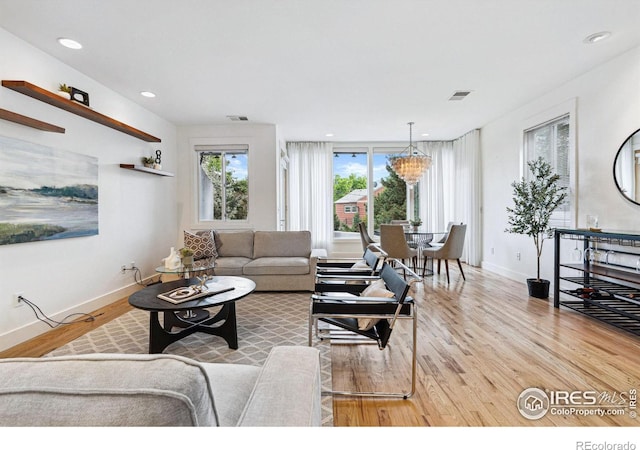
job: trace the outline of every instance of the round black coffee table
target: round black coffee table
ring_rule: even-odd
[[[210,292],[226,291],[178,304],[163,300],[157,296],[181,287],[200,284],[198,279],[184,279],[152,285],[134,293],[129,298],[129,302],[133,307],[151,312],[150,313],[149,353],[161,353],[168,345],[196,332],[201,332],[222,337],[233,350],[238,348],[235,302],[254,291],[256,286],[253,281],[243,277],[227,276],[214,276],[206,283]],[[213,316],[200,321],[185,319],[180,313],[186,310],[198,310],[221,306],[220,310]],[[159,319],[159,313],[163,313],[163,325]],[[173,327],[181,329],[173,333]]]

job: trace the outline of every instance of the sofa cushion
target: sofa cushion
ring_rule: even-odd
[[[302,257],[262,257],[251,261],[246,264],[243,269],[243,273],[246,275],[301,275],[309,273],[309,259]]]
[[[236,426],[244,408],[255,386],[256,381],[262,368],[243,364],[211,363],[201,363],[207,373],[212,384],[212,388],[216,401],[216,408],[221,426]]]
[[[216,248],[213,230],[209,230],[199,231],[194,234],[185,230],[184,233],[184,247],[191,249],[194,253],[193,256],[194,260],[198,260],[206,258],[214,258],[218,256]]]
[[[251,230],[245,230],[243,231],[217,231],[216,233],[221,243],[218,249],[218,256],[222,257],[235,256],[249,258],[253,258],[254,238],[254,232]]]
[[[214,426],[218,424],[213,392],[208,374],[201,364],[186,358],[170,355],[127,355],[94,354],[86,355],[43,358],[21,358],[0,360],[0,426],[65,426]]]
[[[219,257],[216,259],[215,268],[214,270],[216,275],[237,276],[243,276],[243,267],[252,261],[250,258],[242,257],[230,257]]]
[[[256,231],[254,238],[254,246],[253,259],[265,257],[309,257],[311,253],[311,233],[308,231]]]

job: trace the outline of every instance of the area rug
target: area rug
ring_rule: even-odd
[[[167,347],[163,353],[185,356],[202,362],[217,362],[246,364],[260,366],[264,363],[271,348],[280,345],[306,346],[308,341],[309,293],[270,293],[256,292],[236,302],[239,349],[230,349],[222,338],[202,333],[195,333]],[[149,312],[135,309],[51,352],[44,356],[57,356],[73,354],[104,353],[143,354],[148,352]],[[322,387],[323,391],[331,391],[331,352],[329,344],[321,344],[316,347],[320,350]],[[332,396],[322,396],[322,426],[333,426]]]

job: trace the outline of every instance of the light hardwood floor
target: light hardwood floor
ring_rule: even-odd
[[[534,387],[554,391],[592,391],[614,395],[640,388],[640,338],[566,309],[554,310],[551,301],[528,298],[525,284],[512,281],[483,270],[464,265],[467,281],[462,280],[456,267],[451,267],[451,284],[447,286],[445,274],[427,277],[424,282],[415,285],[415,296],[418,309],[418,378],[416,395],[407,400],[334,397],[334,426],[638,426],[639,420],[630,417],[628,407],[622,416],[587,416],[574,414],[554,415],[549,413],[541,419],[533,421],[523,418],[516,407],[517,398],[525,388]],[[389,347],[382,351],[371,345],[346,346],[340,345],[332,347],[333,389],[396,389],[409,383],[410,371],[410,324],[404,321],[394,330]],[[57,330],[1,353],[0,357],[40,356],[130,309],[124,299],[104,309],[96,321]],[[601,409],[611,410],[609,403]]]

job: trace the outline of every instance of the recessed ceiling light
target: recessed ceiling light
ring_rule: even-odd
[[[148,91],[147,91],[144,91],[140,92],[140,96],[141,95],[148,98],[153,98],[157,96],[152,92]]]
[[[605,39],[609,38],[611,35],[611,33],[607,31],[605,31],[601,32],[595,33],[586,37],[583,41],[584,43],[591,44],[596,43]]]
[[[429,136],[429,133],[423,133],[421,136],[425,137]]]
[[[66,38],[58,38],[58,42],[62,45],[68,48],[73,49],[81,49],[82,45],[78,42],[72,39]]]
[[[324,136],[328,137],[332,137],[335,135],[332,133],[328,133]]]

